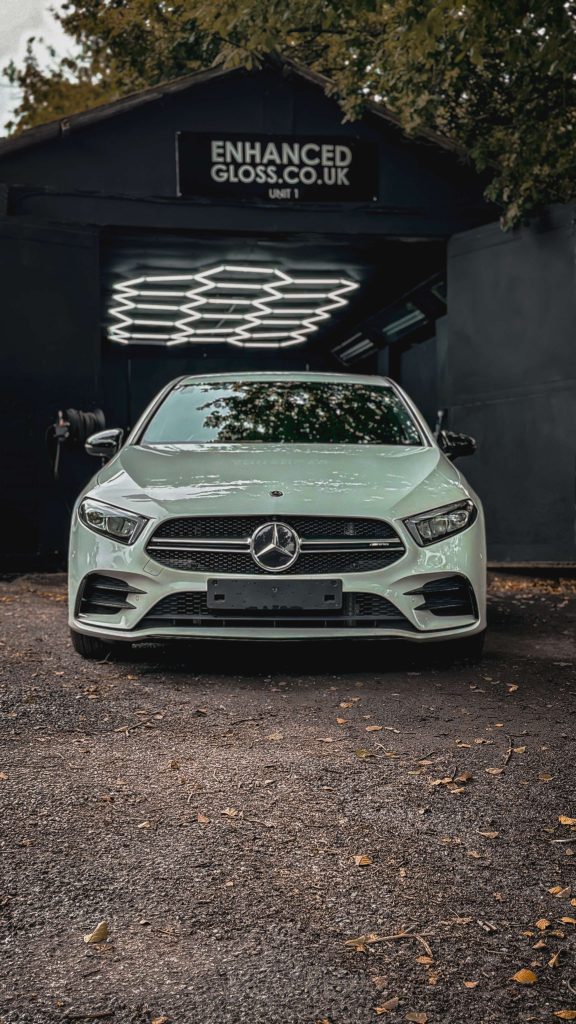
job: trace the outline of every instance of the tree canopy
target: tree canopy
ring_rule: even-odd
[[[385,104],[400,116],[407,133],[430,127],[466,146],[480,171],[491,164],[495,172],[487,196],[501,205],[506,226],[553,202],[567,202],[576,199],[576,0],[472,0],[456,6],[453,0],[305,0],[203,0],[68,0],[57,17],[75,45],[75,55],[60,59],[52,51],[44,66],[31,40],[23,65],[5,68],[8,78],[22,90],[23,96],[9,130],[18,131],[221,62],[228,67],[257,65],[269,54],[285,55],[327,75],[346,119],[358,118],[368,99]]]

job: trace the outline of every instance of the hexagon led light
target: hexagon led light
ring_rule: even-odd
[[[332,311],[348,304],[347,295],[359,287],[356,282],[335,276],[297,277],[276,268],[232,264],[218,266],[192,274],[148,275],[114,284],[113,304],[108,313],[118,321],[109,328],[110,339],[121,344],[139,344],[171,346],[193,343],[225,343],[240,347],[281,348],[301,344],[331,316]]]

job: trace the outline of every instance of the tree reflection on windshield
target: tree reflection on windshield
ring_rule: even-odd
[[[143,442],[202,443],[239,443],[243,442],[385,444],[390,445],[421,444],[421,437],[408,411],[391,388],[346,382],[254,381],[238,381],[180,385],[168,396],[149,426]]]

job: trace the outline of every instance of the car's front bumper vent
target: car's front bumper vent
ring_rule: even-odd
[[[434,580],[425,584],[420,588],[407,592],[411,596],[419,595],[425,599],[420,605],[415,606],[414,611],[426,610],[437,616],[469,616],[477,618],[478,614],[477,604],[471,583],[465,576],[455,575]]]
[[[128,601],[129,594],[141,594],[145,591],[136,589],[122,579],[99,574],[92,574],[85,577],[81,587],[77,611],[79,616],[102,615],[113,615],[125,610],[132,610],[135,606]]]
[[[147,545],[147,554],[160,564],[174,569],[212,574],[245,575],[265,575],[266,571],[257,565],[250,555],[250,538],[256,529],[266,523],[277,521],[292,527],[300,538],[301,546],[298,560],[283,574],[294,575],[315,575],[374,571],[392,565],[405,553],[404,544],[391,525],[379,519],[320,516],[254,516],[214,516],[173,518],[160,524]]]
[[[413,632],[415,628],[393,603],[379,595],[368,593],[343,593],[343,608],[328,613],[324,610],[318,611],[269,611],[239,610],[223,615],[208,608],[206,591],[173,593],[160,600],[134,628],[139,631],[147,628],[166,627],[212,627],[323,628],[398,628]]]

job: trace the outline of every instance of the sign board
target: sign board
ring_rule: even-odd
[[[377,200],[378,170],[377,146],[349,136],[308,136],[181,132],[177,134],[178,195],[233,199],[253,199],[326,202],[371,202]]]

